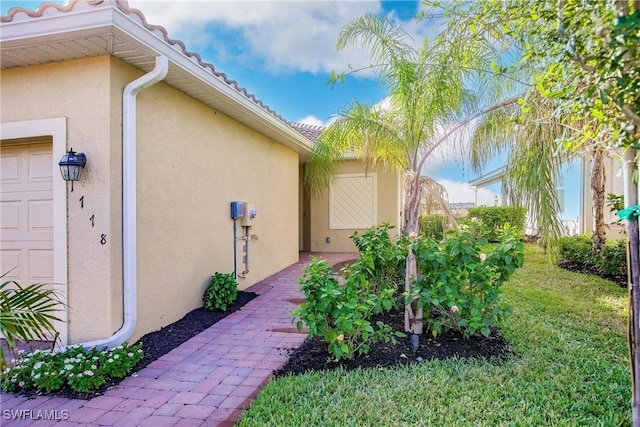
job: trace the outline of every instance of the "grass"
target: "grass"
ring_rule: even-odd
[[[504,335],[512,344],[515,355],[500,364],[485,360],[455,360],[437,361],[396,369],[322,372],[273,380],[266,386],[240,421],[239,426],[443,426],[447,425],[474,426],[577,426],[608,426],[631,425],[631,396],[626,339],[627,291],[601,278],[565,271],[547,263],[541,250],[528,245],[524,265],[504,287],[504,297],[514,310],[500,326]]]

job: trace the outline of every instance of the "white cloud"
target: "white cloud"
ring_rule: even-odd
[[[324,121],[312,115],[308,115],[298,120],[294,120],[294,122],[316,126],[328,127],[334,122],[341,117],[337,115],[330,116],[326,121]]]
[[[298,123],[315,126],[327,126],[326,123],[312,115],[309,115],[297,121]]]
[[[192,1],[130,0],[130,6],[142,10],[150,24],[163,25],[169,32],[169,37],[181,39],[186,43],[189,50],[201,52],[213,49],[217,61],[233,58],[246,64],[259,61],[261,69],[274,73],[285,71],[302,71],[314,73],[345,70],[348,65],[355,67],[366,67],[371,63],[367,53],[359,49],[350,49],[336,53],[335,46],[339,32],[346,23],[365,14],[378,14],[382,11],[380,1],[296,1],[288,0],[248,1]],[[424,35],[428,33],[435,34],[433,28],[425,23],[416,23],[412,20],[401,23],[414,36],[414,40],[421,42]],[[234,43],[229,43],[228,37],[235,37]],[[391,18],[397,20],[394,13]]]
[[[446,188],[449,196],[449,202],[454,203],[464,203],[468,202],[477,203],[477,207],[483,205],[490,206],[494,206],[496,197],[499,198],[499,194],[492,191],[486,188],[479,188],[476,190],[470,187],[469,183],[460,181],[453,181],[445,179],[438,180],[438,182]]]

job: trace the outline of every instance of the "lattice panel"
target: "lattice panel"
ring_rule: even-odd
[[[329,225],[330,229],[364,229],[375,225],[377,221],[377,178],[376,174],[350,174],[348,175],[338,175],[331,186],[330,191],[330,200],[329,207],[330,211],[329,220]]]

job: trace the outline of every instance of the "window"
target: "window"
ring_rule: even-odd
[[[329,204],[329,229],[364,229],[377,224],[377,176],[374,172],[369,174],[345,174],[337,175],[330,187]]]

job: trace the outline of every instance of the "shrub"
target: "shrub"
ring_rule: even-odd
[[[501,286],[523,262],[523,245],[520,241],[520,233],[507,232],[492,253],[488,255],[481,253],[480,244],[487,242],[483,239],[478,240],[468,231],[459,231],[448,234],[441,244],[430,238],[418,238],[413,246],[418,264],[419,274],[413,288],[413,294],[407,296],[407,301],[417,297],[427,316],[427,328],[435,336],[453,329],[468,337],[478,332],[485,336],[489,336],[490,330],[508,309],[500,300]]]
[[[306,300],[293,314],[298,330],[302,329],[303,324],[307,324],[310,336],[321,336],[328,343],[328,351],[338,360],[343,358],[352,359],[357,354],[365,354],[369,352],[370,344],[378,341],[395,342],[395,336],[405,335],[401,333],[393,334],[390,326],[379,321],[374,324],[370,320],[372,316],[389,310],[394,306],[395,286],[375,290],[371,282],[366,277],[365,269],[359,260],[344,270],[344,284],[340,284],[338,280],[332,275],[333,271],[326,261],[319,261],[314,257],[299,281]]]
[[[446,228],[446,223],[444,215],[429,215],[420,217],[420,231],[423,236],[432,238],[437,241],[442,240],[444,236]]]
[[[80,346],[68,347],[61,351],[43,351],[37,350],[32,353],[21,353],[15,361],[14,366],[3,371],[2,380],[2,390],[8,392],[52,392],[60,390],[66,386],[79,393],[86,393],[96,390],[112,378],[122,378],[129,374],[137,363],[143,358],[143,352],[140,345],[132,346],[124,344],[112,350],[98,350],[94,348],[87,350]]]
[[[237,286],[238,286],[233,274],[229,273],[228,274],[216,272],[212,278],[210,283],[204,293],[203,299],[204,307],[209,310],[215,311],[216,310],[226,311],[229,305],[233,304],[237,298]]]
[[[560,252],[560,258],[564,260],[574,262],[580,264],[593,271],[599,275],[606,278],[616,278],[625,277],[627,273],[626,248],[626,239],[607,239],[604,246],[599,254],[592,251],[592,238],[591,234],[581,234],[583,235],[570,236],[561,238],[559,242]]]
[[[480,232],[480,235],[476,234],[477,237],[485,237],[492,242],[499,242],[499,230],[503,228],[507,224],[521,233],[524,233],[524,227],[526,212],[525,207],[503,206],[496,206],[490,207],[483,206],[469,209],[467,219],[464,223],[472,228],[472,231]]]
[[[389,230],[393,228],[388,222],[383,224],[369,228],[361,235],[356,231],[350,236],[359,252],[361,261],[359,264],[360,269],[367,275],[367,279],[374,284],[376,292],[378,288],[387,286],[390,283],[398,283],[402,281],[404,277],[405,262],[407,253],[406,246],[400,245],[393,241],[389,235]]]

